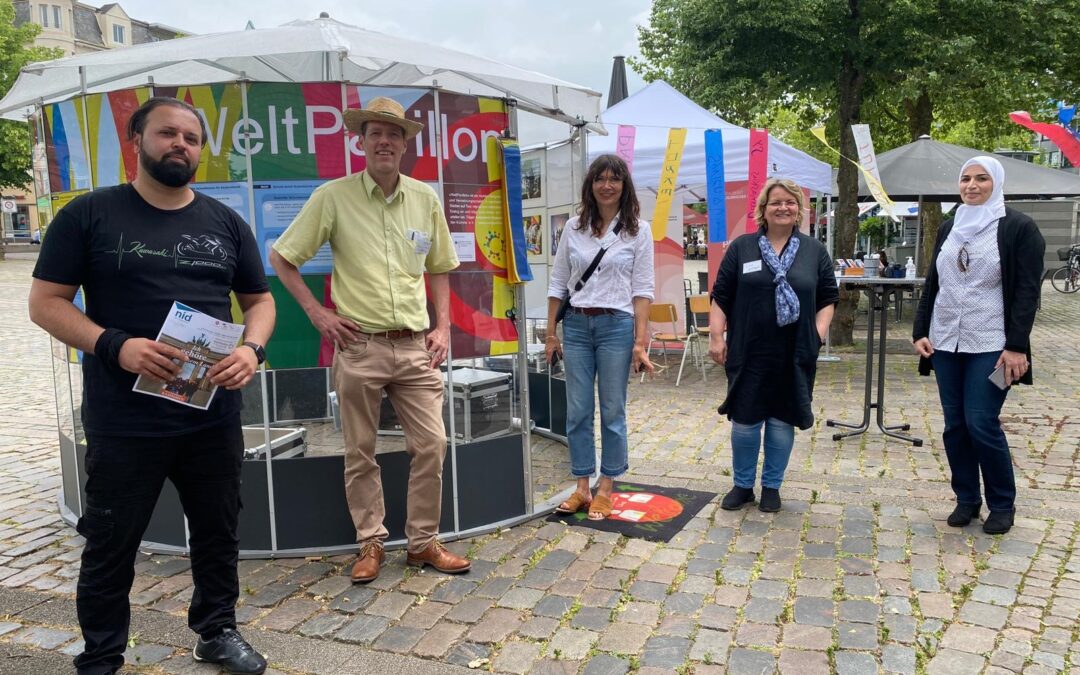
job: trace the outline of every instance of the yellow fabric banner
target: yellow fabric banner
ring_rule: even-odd
[[[671,128],[669,133],[665,156],[662,168],[653,217],[651,221],[652,231],[654,241],[661,241],[667,237],[667,224],[673,198],[677,185],[677,178],[683,156],[683,152],[687,130],[683,128]]]

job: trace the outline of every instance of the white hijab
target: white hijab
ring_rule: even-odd
[[[960,171],[960,177],[971,165],[980,165],[993,179],[992,193],[988,200],[980,205],[961,204],[958,208],[950,235],[956,235],[962,241],[967,241],[992,223],[1005,216],[1004,193],[1004,169],[997,159],[987,156],[976,156],[965,162]]]

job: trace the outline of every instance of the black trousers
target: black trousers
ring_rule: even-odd
[[[192,630],[208,639],[235,625],[235,606],[239,593],[237,569],[239,542],[237,532],[244,439],[238,417],[225,424],[187,434],[167,437],[123,437],[88,435],[86,462],[86,504],[76,530],[86,539],[77,586],[77,613],[86,646],[74,662],[80,675],[112,673],[121,668],[130,626],[130,597],[136,553],[166,478],[175,485],[187,518],[194,590],[187,620]]]

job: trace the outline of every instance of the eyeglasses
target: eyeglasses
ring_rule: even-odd
[[[593,182],[596,185],[601,185],[605,184],[614,185],[619,185],[623,184],[623,179],[618,177],[607,177],[599,176],[594,179]]]
[[[967,272],[969,268],[969,254],[966,248],[966,244],[963,244],[958,252],[957,263],[958,269],[963,273]]]
[[[781,207],[794,208],[798,207],[798,202],[791,200],[786,201],[771,201],[767,203],[767,206],[771,208],[779,208]]]

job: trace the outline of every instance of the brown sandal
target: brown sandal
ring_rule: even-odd
[[[591,501],[576,490],[568,499],[555,508],[556,513],[562,515],[570,515],[587,509]]]
[[[598,493],[593,499],[589,509],[588,516],[589,520],[598,521],[603,520],[610,516],[612,511],[612,504],[609,498]]]

